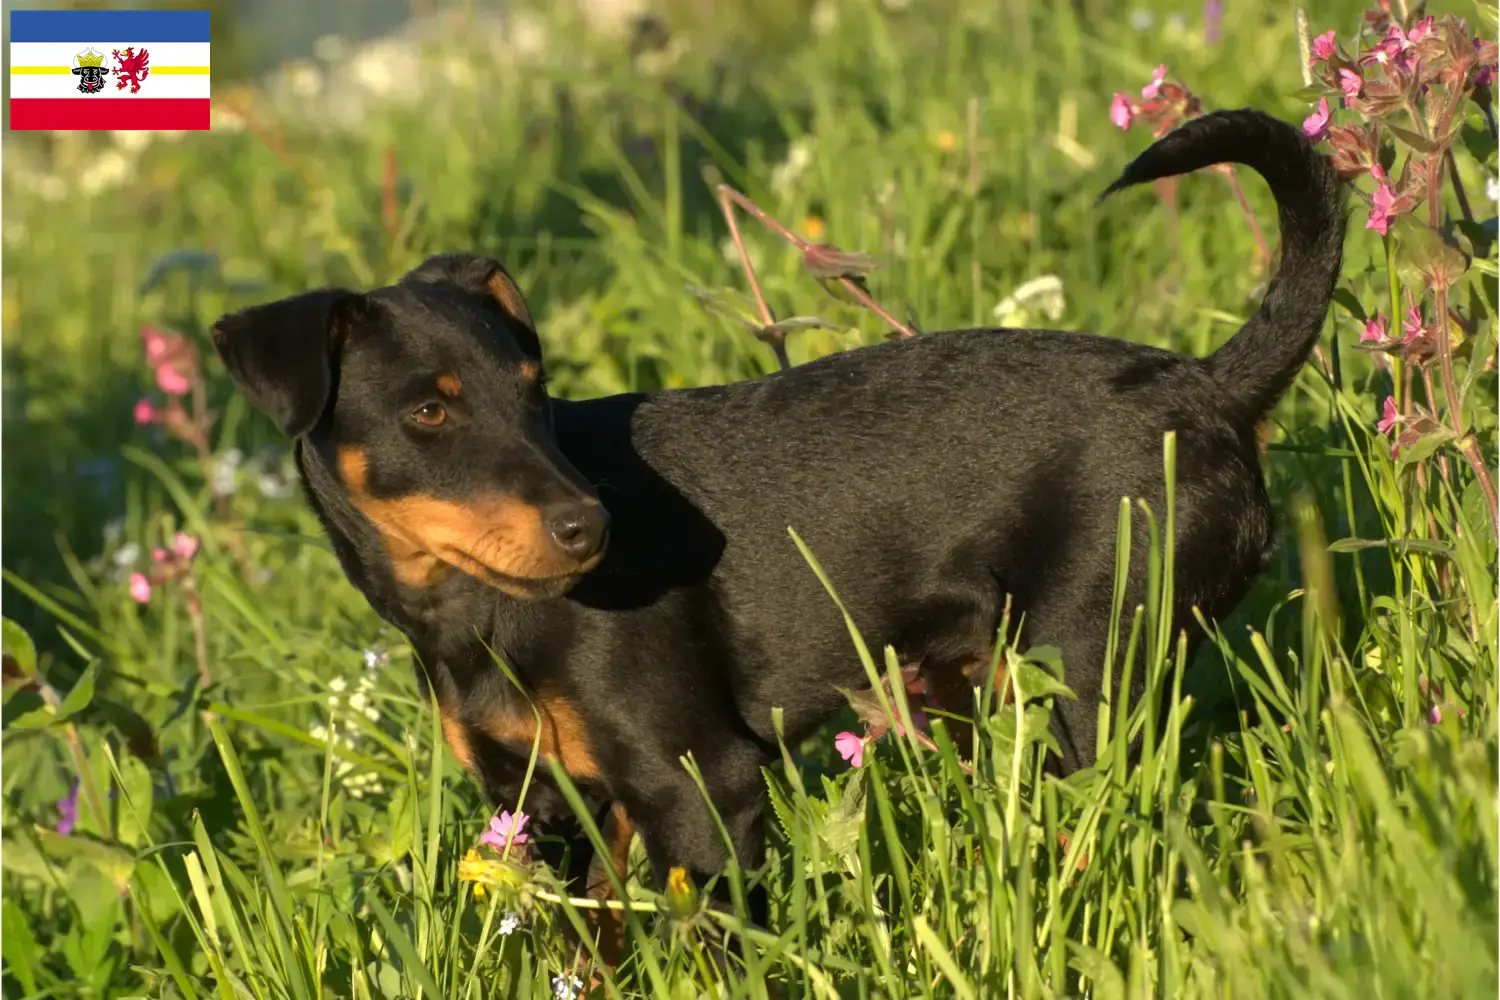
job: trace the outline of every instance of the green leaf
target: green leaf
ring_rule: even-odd
[[[819,828],[819,834],[830,850],[852,869],[857,865],[857,850],[860,832],[864,823],[866,807],[866,773],[862,768],[854,771],[843,787],[842,793],[837,802],[833,804]]]
[[[1409,147],[1425,155],[1430,155],[1438,151],[1439,147],[1436,142],[1410,130],[1386,123],[1387,129]]]
[[[1460,137],[1464,148],[1482,164],[1487,164],[1496,151],[1497,147],[1497,142],[1494,136],[1488,128],[1478,124],[1466,123],[1461,128]]]
[[[1011,668],[1015,670],[1016,680],[1022,699],[1027,701],[1054,695],[1076,701],[1076,695],[1062,681],[1062,667],[1060,650],[1055,647],[1044,646],[1029,649],[1024,658],[1010,654],[1012,658]]]
[[[1368,318],[1362,305],[1354,294],[1350,290],[1340,287],[1335,290],[1333,297],[1334,301],[1345,309],[1358,321],[1364,323]]]
[[[56,721],[62,721],[80,712],[91,703],[95,691],[97,663],[90,663],[67,696],[63,699],[59,707]]]
[[[1438,285],[1451,287],[1468,268],[1470,259],[1444,239],[1441,233],[1409,214],[1398,218],[1392,229],[1397,241],[1396,264],[1399,275],[1405,284],[1424,287]]]
[[[1335,541],[1328,545],[1327,550],[1334,553],[1349,553],[1373,549],[1383,549],[1388,548],[1401,554],[1414,553],[1452,557],[1454,551],[1452,546],[1445,543],[1421,539],[1371,539],[1348,538]]]
[[[34,841],[24,836],[6,836],[0,844],[0,868],[15,875],[51,881],[54,876],[54,867],[40,851]]]
[[[220,265],[218,257],[210,252],[194,249],[180,249],[163,254],[154,261],[136,293],[143,295],[153,290],[165,280],[168,275],[174,272],[185,272],[200,280],[203,275],[217,280],[220,276]]]
[[[36,677],[36,653],[34,644],[28,633],[18,624],[8,618],[2,618],[0,622],[0,634],[3,634],[3,654],[12,661],[26,677]]]
[[[118,757],[119,777],[119,790],[123,797],[120,805],[117,835],[120,842],[130,847],[139,848],[147,846],[150,842],[149,830],[154,804],[153,776],[145,764],[138,757],[122,754]]]
[[[21,985],[24,995],[35,995],[38,988],[34,970],[39,958],[37,942],[30,928],[30,920],[10,898],[3,901],[3,918],[0,922],[0,949],[3,953],[8,972]]]
[[[35,834],[43,852],[50,860],[60,863],[65,861],[78,860],[90,865],[110,879],[117,892],[125,892],[135,865],[135,857],[129,852],[120,847],[105,843],[80,835],[65,836],[43,828],[36,828]]]
[[[1492,36],[1500,29],[1500,8],[1487,0],[1475,0],[1475,7],[1478,13],[1478,19],[1486,25],[1486,33]]]
[[[1402,448],[1399,454],[1398,468],[1405,469],[1429,457],[1445,444],[1455,439],[1453,432],[1445,427],[1439,426],[1434,430],[1407,443],[1404,434],[1402,438]]]
[[[1093,948],[1068,940],[1068,965],[1092,983],[1093,989],[1090,994],[1096,1000],[1126,1000],[1126,986],[1124,977],[1107,955]]]
[[[1292,99],[1314,104],[1321,98],[1329,96],[1335,92],[1324,84],[1313,84],[1299,88],[1290,95]]]

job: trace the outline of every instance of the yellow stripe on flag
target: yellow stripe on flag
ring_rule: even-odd
[[[211,72],[209,66],[150,66],[148,75],[207,75]],[[65,66],[12,66],[10,70],[11,75],[45,75],[49,74],[64,75],[71,75],[71,67]]]

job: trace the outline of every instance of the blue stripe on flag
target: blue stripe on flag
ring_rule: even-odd
[[[121,44],[160,42],[210,42],[210,13],[206,10],[172,11],[111,10],[99,11],[64,10],[11,10],[9,42],[57,42]]]

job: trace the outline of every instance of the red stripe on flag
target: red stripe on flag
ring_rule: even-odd
[[[12,98],[9,103],[11,130],[205,130],[210,128],[211,99],[141,98],[98,100],[72,98],[50,99]]]

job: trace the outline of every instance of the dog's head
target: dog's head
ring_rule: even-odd
[[[227,368],[248,399],[304,445],[304,458],[322,462],[340,483],[348,499],[379,533],[394,578],[408,586],[429,586],[456,568],[517,597],[558,597],[601,560],[607,542],[608,516],[585,480],[557,448],[537,333],[517,286],[497,261],[478,256],[454,254],[431,257],[394,285],[363,294],[337,290],[314,291],[226,316],[213,328],[213,340]]]

